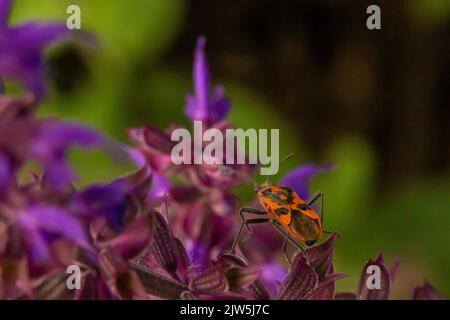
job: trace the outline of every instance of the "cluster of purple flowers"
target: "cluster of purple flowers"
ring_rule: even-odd
[[[365,265],[361,274],[360,285],[356,293],[335,293],[335,282],[345,275],[333,271],[333,251],[337,238],[335,233],[322,243],[307,249],[308,261],[302,253],[297,254],[289,271],[279,263],[283,239],[270,228],[257,228],[251,240],[242,245],[239,254],[219,254],[228,249],[239,224],[238,201],[231,188],[244,182],[244,176],[253,172],[255,168],[249,165],[232,165],[232,172],[214,165],[173,165],[170,156],[173,144],[169,136],[176,126],[163,130],[149,126],[129,129],[128,133],[132,146],[116,145],[128,154],[138,167],[136,171],[103,184],[95,184],[82,189],[75,188],[76,175],[66,158],[67,151],[74,146],[111,149],[111,143],[92,129],[55,118],[37,118],[34,113],[46,94],[43,52],[46,46],[71,35],[63,25],[34,22],[12,27],[7,24],[12,0],[0,0],[0,82],[13,80],[23,85],[27,92],[17,97],[8,96],[0,86],[0,299],[288,299],[387,299],[399,262],[388,269],[381,256]],[[192,120],[202,120],[206,126],[224,130],[233,125],[225,119],[232,105],[220,86],[210,90],[209,72],[204,52],[205,38],[200,38],[195,50],[194,69],[194,93],[187,97],[186,115]],[[279,183],[291,187],[303,198],[307,198],[309,180],[318,173],[331,169],[331,165],[316,165],[308,164],[290,171]],[[77,264],[81,271],[81,289],[73,290],[68,289],[66,267]],[[377,264],[381,271],[381,289],[367,290],[367,267]],[[415,288],[414,299],[442,298],[429,284]],[[29,163],[40,166],[39,173],[29,171]]]

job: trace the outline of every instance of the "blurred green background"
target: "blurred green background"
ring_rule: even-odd
[[[281,154],[295,153],[295,158],[284,165],[279,176],[296,165],[306,162],[338,162],[338,168],[313,180],[313,188],[324,191],[326,207],[325,228],[339,231],[342,237],[337,246],[335,269],[351,276],[338,282],[338,290],[355,290],[360,271],[365,261],[383,251],[389,264],[399,255],[401,263],[392,298],[410,298],[412,286],[428,280],[449,299],[450,295],[450,150],[448,140],[450,136],[449,66],[450,0],[355,1],[282,1],[244,0],[240,1],[176,0],[16,0],[12,22],[38,18],[65,21],[67,5],[74,4],[81,6],[82,28],[98,35],[98,46],[63,44],[49,50],[47,59],[53,89],[50,98],[41,110],[42,115],[57,115],[87,123],[122,141],[126,141],[125,128],[149,123],[163,128],[172,123],[188,124],[183,113],[185,94],[191,90],[191,65],[196,37],[202,33],[208,37],[207,54],[215,83],[222,82],[233,101],[231,118],[239,128],[281,128]],[[83,183],[107,179],[130,168],[111,161],[109,157],[101,154],[74,153],[73,157]],[[366,7],[377,3],[381,8],[382,29],[374,32],[366,29]]]

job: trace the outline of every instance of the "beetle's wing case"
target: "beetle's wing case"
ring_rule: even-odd
[[[322,228],[319,215],[300,198],[290,187],[268,186],[258,191],[258,197],[261,203],[270,215],[276,219],[292,234],[297,238],[309,244],[313,243],[320,238]]]

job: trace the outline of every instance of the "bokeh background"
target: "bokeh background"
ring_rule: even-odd
[[[126,128],[149,123],[163,128],[172,123],[188,124],[183,113],[186,93],[192,90],[191,65],[196,37],[202,33],[208,37],[207,54],[215,83],[223,83],[233,103],[231,118],[238,128],[281,128],[281,154],[295,153],[295,158],[284,164],[278,175],[301,163],[335,161],[338,165],[334,171],[323,174],[313,181],[313,189],[325,191],[325,224],[327,229],[340,231],[341,237],[335,253],[335,270],[351,275],[338,283],[338,290],[355,290],[363,262],[382,251],[390,264],[399,255],[401,263],[393,294],[393,298],[408,298],[414,285],[428,280],[449,299],[450,295],[450,106],[449,95],[450,0],[361,1],[285,0],[273,1],[257,0],[223,1],[197,0],[16,0],[12,22],[38,18],[65,21],[67,5],[78,4],[81,8],[83,30],[93,31],[98,36],[98,45],[66,43],[50,49],[47,58],[52,89],[50,98],[41,110],[42,115],[58,115],[90,124],[115,139],[126,142]],[[80,173],[80,184],[108,179],[129,169],[127,165],[114,162],[106,155],[74,152],[71,156]],[[366,27],[366,7],[377,3],[381,8],[382,30],[369,31]],[[240,188],[243,204],[252,198],[247,189]]]

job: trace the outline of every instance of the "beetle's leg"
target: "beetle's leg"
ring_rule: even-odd
[[[253,224],[265,223],[271,221],[271,219],[269,218],[256,218],[254,219],[250,219],[243,221],[237,235],[234,240],[233,244],[232,244],[231,248],[223,253],[221,254],[231,253],[235,252],[235,250],[239,242],[241,235],[242,231],[245,225],[248,229],[248,225]]]
[[[251,208],[247,208],[245,207],[240,209],[240,214],[242,215],[244,212],[249,213],[260,215],[266,215],[267,213],[267,212],[262,210]]]
[[[243,222],[247,221],[245,219],[244,213],[250,213],[258,215],[266,215],[268,214],[264,211],[256,209],[243,207],[245,208],[241,208],[239,212],[242,222]],[[242,240],[244,241],[248,240],[248,239],[251,235],[251,230],[247,224],[246,226],[248,233],[244,239]]]
[[[285,238],[291,242],[297,248],[303,253],[307,261],[310,262],[309,257],[302,245],[295,240],[290,234],[285,231],[279,223],[275,220],[271,220],[272,224],[281,234],[285,236]]]
[[[324,209],[324,202],[323,197],[324,199],[323,192],[319,191],[315,193],[306,201],[306,203],[308,206],[312,206],[315,202],[316,200],[320,198],[321,199],[321,203],[320,216],[321,224],[323,227]]]
[[[310,206],[319,198],[321,199],[321,210],[320,214],[321,224],[323,228],[324,209],[324,202],[323,197],[324,199],[323,192],[320,191],[315,193],[305,202]],[[332,234],[335,232],[325,231],[327,230],[322,230],[322,233],[328,234]],[[337,236],[340,240],[340,236],[339,233],[337,233]]]
[[[292,266],[292,262],[289,256],[287,249],[288,244],[288,240],[286,237],[284,243],[283,247],[283,251],[286,259],[289,263],[290,266]]]

